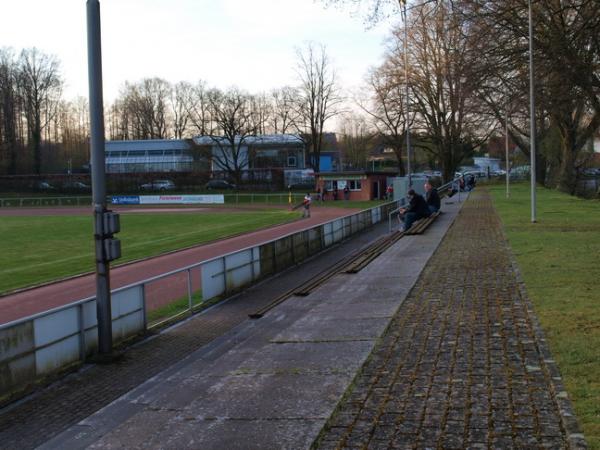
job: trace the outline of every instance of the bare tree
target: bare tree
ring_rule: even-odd
[[[193,88],[191,84],[187,82],[177,82],[171,92],[171,96],[170,103],[172,111],[172,125],[174,137],[177,139],[181,139],[185,136],[188,129],[188,124],[190,117],[187,106],[187,100],[189,97]]]
[[[367,23],[376,23],[387,18],[396,16],[399,12],[399,9],[407,5],[409,9],[426,5],[432,3],[437,3],[438,0],[419,0],[412,2],[409,0],[322,0],[325,5],[330,6],[334,6],[345,7],[349,6],[354,8],[353,15],[360,15],[364,17]]]
[[[250,118],[253,130],[253,134],[258,135],[262,135],[267,133],[267,124],[271,121],[271,117],[273,114],[273,106],[272,104],[264,93],[250,96],[249,99],[251,111],[251,114]]]
[[[248,137],[254,135],[254,127],[251,119],[252,113],[249,96],[245,93],[236,88],[232,88],[224,93],[214,89],[207,94],[211,106],[213,117],[216,127],[216,133],[209,135],[216,148],[212,156],[218,166],[227,172],[237,183],[241,182],[243,170],[248,167],[249,161],[248,147],[246,141]]]
[[[292,87],[284,87],[279,89],[273,90],[271,94],[273,106],[272,105],[273,111],[270,117],[270,122],[269,127],[275,135],[280,133],[284,134],[289,132],[298,118],[296,113],[295,102],[297,95],[297,90]]]
[[[17,159],[19,148],[18,138],[17,134],[18,130],[17,126],[20,106],[18,91],[18,67],[13,52],[8,49],[0,49],[0,160],[5,160],[6,171],[10,174],[17,174]]]
[[[209,100],[208,90],[205,82],[200,79],[187,94],[185,103],[189,118],[190,121],[196,132],[203,136],[212,134],[213,130],[213,125],[211,113],[211,103]]]
[[[406,140],[407,123],[413,124],[415,113],[413,109],[411,115],[407,109],[403,78],[404,63],[395,59],[393,64],[389,61],[370,73],[367,81],[371,96],[368,102],[358,100],[359,107],[368,114],[377,133],[376,137],[383,145],[392,149],[396,157],[398,169],[400,176],[405,176],[404,152]]]
[[[334,72],[324,46],[316,47],[314,43],[309,43],[304,51],[297,49],[298,65],[297,71],[300,82],[297,99],[296,110],[298,118],[295,124],[298,131],[306,138],[309,149],[309,165],[318,173],[323,140],[324,125],[327,121],[341,112],[340,107],[342,100],[336,82],[336,76]]]
[[[123,122],[127,122],[129,131],[129,137],[133,139],[164,139],[169,137],[169,105],[172,89],[168,82],[159,78],[148,78],[136,83],[126,83],[119,98],[122,108]]]
[[[538,180],[543,180],[547,170],[557,174],[552,184],[565,192],[574,193],[578,170],[587,160],[587,143],[600,126],[600,43],[598,39],[600,32],[600,3],[594,1],[562,0],[562,1],[533,2],[534,40],[538,113],[537,123],[542,125],[538,130],[537,140],[543,144],[556,133],[559,137],[554,146],[560,150],[556,152],[538,152]],[[514,106],[519,104],[514,97],[527,98],[527,41],[528,37],[527,0],[514,0],[499,2],[480,0],[461,0],[462,9],[480,36],[487,36],[482,42],[482,53],[495,63],[496,73],[490,73],[490,77],[499,85],[504,85],[507,93],[512,93],[510,103]],[[511,127],[527,148],[530,137],[524,126],[518,133],[519,123],[511,122]],[[487,91],[487,101],[491,108],[498,110],[500,106],[494,97]],[[551,158],[548,164],[539,164],[539,158]],[[525,78],[525,82],[514,83]]]
[[[62,101],[60,104],[57,123],[60,131],[60,137],[53,142],[61,152],[60,157],[55,158],[53,166],[64,168],[65,166],[71,168],[81,166],[89,162],[89,127],[88,106],[87,99],[83,97],[77,97],[74,101],[70,102]]]
[[[452,0],[439,0],[436,5],[426,5],[412,11],[409,17],[409,36],[410,86],[417,116],[417,126],[425,136],[429,137],[432,145],[424,148],[440,162],[444,178],[451,179],[455,171],[464,158],[470,156],[474,149],[486,141],[496,125],[488,116],[484,115],[479,107],[476,94],[482,74],[476,70],[478,57],[473,46],[474,40],[468,28],[464,26],[465,19],[455,12]],[[389,64],[400,67],[403,56],[397,50],[390,55]],[[403,33],[398,30],[394,35],[399,42],[403,39]],[[402,49],[403,45],[396,45],[394,49]]]
[[[369,129],[367,122],[364,117],[359,116],[355,114],[346,114],[341,124],[341,143],[343,150],[343,165],[348,169],[366,169],[368,164],[368,158],[373,147],[374,140],[374,135]]]
[[[59,63],[55,57],[41,53],[35,48],[22,51],[20,58],[20,70],[19,79],[20,91],[23,101],[29,135],[34,157],[34,173],[41,174],[41,156],[42,134],[47,128],[57,111],[56,107],[60,99],[62,91],[62,81],[59,75]]]

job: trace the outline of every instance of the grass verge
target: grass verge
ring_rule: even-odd
[[[600,297],[599,291],[600,267],[598,258],[600,254],[600,202],[596,200],[583,200],[553,190],[537,188],[537,224],[530,223],[530,188],[528,184],[516,184],[511,186],[511,198],[506,200],[505,187],[498,185],[489,187],[526,285],[528,294],[532,301],[562,375],[590,449],[600,450]]]
[[[2,217],[0,221],[0,293],[93,270],[94,265],[92,217],[87,216],[52,216]],[[121,216],[121,231],[118,235],[123,244],[121,263],[151,256],[282,223],[288,222],[299,217],[300,211],[293,212],[283,209],[262,210],[237,212],[155,214],[147,213],[125,214]]]
[[[189,301],[188,297],[183,297],[172,302],[162,307],[152,310],[147,313],[147,323],[151,326],[156,323],[182,313],[189,310]],[[202,296],[200,291],[192,293],[192,309],[195,310],[202,302]]]

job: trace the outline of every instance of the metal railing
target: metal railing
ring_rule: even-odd
[[[88,206],[92,204],[92,196],[43,196],[41,197],[28,197],[0,198],[0,207],[33,207],[56,206]],[[285,205],[289,203],[298,204],[303,200],[305,193],[276,192],[278,193],[219,193],[219,195],[223,195],[225,204],[272,204]],[[138,194],[141,195],[170,195],[168,190],[167,192]],[[324,204],[335,201],[333,200],[326,200]],[[110,203],[111,197],[106,200]],[[338,200],[339,203],[345,200]],[[318,201],[315,197],[314,201]]]
[[[396,202],[392,202],[342,217],[311,228],[287,234],[266,242],[193,264],[112,290],[112,306],[113,338],[118,341],[145,331],[149,328],[148,317],[151,309],[163,306],[160,302],[169,304],[175,301],[186,301],[187,307],[163,318],[162,322],[186,313],[191,314],[199,305],[235,292],[259,280],[303,261],[330,246],[382,220]],[[7,375],[0,382],[0,395],[6,390],[22,383],[27,382],[79,360],[83,362],[97,347],[96,297],[88,297],[57,308],[0,325],[0,371]],[[201,303],[194,303],[194,295],[201,293]]]
[[[39,197],[26,197],[0,198],[0,207],[32,207],[55,206],[87,206],[92,204],[92,196],[41,196]],[[305,193],[288,193],[281,192],[277,193],[223,193],[225,204],[288,204],[290,200],[294,204],[299,203],[303,200]],[[162,192],[154,195],[169,195],[169,192]],[[146,193],[143,195],[152,195],[152,193]],[[110,197],[106,200],[110,203]]]

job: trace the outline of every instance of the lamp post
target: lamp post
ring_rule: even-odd
[[[531,222],[536,223],[536,134],[535,111],[534,75],[533,41],[532,1],[528,0],[529,49],[529,60],[530,94],[530,168],[531,190]]]
[[[410,133],[409,110],[409,83],[408,60],[408,34],[407,11],[407,0],[400,0],[402,5],[402,9],[404,24],[404,55],[405,89],[405,109],[406,122],[405,126],[406,136],[407,158],[408,185],[410,189],[412,186],[411,163],[411,148]]]
[[[98,337],[98,351],[101,361],[109,362],[112,357],[112,328],[110,278],[110,261],[120,256],[120,243],[118,239],[113,239],[113,234],[120,230],[119,216],[107,210],[105,170],[105,146],[103,104],[101,46],[100,7],[98,0],[87,0],[87,29],[90,129],[91,162],[92,170],[92,187],[94,222],[94,231],[96,270],[96,302]]]
[[[510,188],[509,177],[510,179],[509,171],[510,167],[509,160],[509,143],[508,130],[508,126],[509,114],[508,107],[507,105],[505,115],[506,113],[505,120],[505,152],[506,184],[506,199],[510,198]]]

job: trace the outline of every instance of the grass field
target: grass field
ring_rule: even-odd
[[[91,215],[81,216],[49,216],[1,217],[0,222],[0,293],[93,270],[94,264]],[[212,213],[136,214],[121,214],[121,232],[117,235],[122,241],[122,257],[117,263],[122,263],[186,247],[296,219],[300,216],[300,211],[292,212],[282,209],[261,210],[229,213],[216,212]]]
[[[510,200],[506,200],[504,186],[490,186],[495,205],[500,215],[513,250],[525,281],[526,287],[550,344],[551,351],[558,364],[590,448],[600,450],[600,224],[600,202],[596,200],[581,200],[556,191],[540,188],[537,192],[537,224],[530,224],[529,184],[512,185]]]

